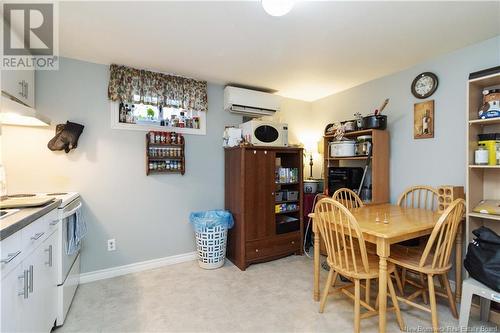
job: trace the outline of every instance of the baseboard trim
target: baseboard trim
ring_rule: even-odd
[[[195,260],[197,259],[197,252],[190,252],[188,253],[166,257],[149,260],[126,265],[113,267],[111,268],[93,271],[80,274],[80,284],[83,284],[124,275],[148,270],[161,267],[185,262]]]

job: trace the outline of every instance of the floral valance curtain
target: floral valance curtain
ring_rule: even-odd
[[[208,107],[207,94],[207,82],[177,76],[137,69],[120,65],[112,64],[110,67],[110,79],[108,87],[108,96],[110,100],[122,102],[132,102],[180,108],[197,111],[207,111]]]

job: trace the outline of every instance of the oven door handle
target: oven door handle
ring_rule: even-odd
[[[76,207],[70,211],[68,212],[64,212],[62,218],[63,219],[72,215],[78,210],[82,207],[82,203],[80,202],[77,207]]]

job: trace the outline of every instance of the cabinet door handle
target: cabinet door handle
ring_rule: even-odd
[[[259,252],[258,248],[257,250],[256,248],[255,252]]]
[[[52,245],[48,245],[50,246],[44,251],[48,252],[49,258],[48,257],[48,262],[44,263],[50,267],[52,267],[53,263],[53,258],[52,260],[53,255],[51,254],[53,254]]]
[[[28,82],[25,82],[25,96],[23,97],[28,98],[28,94],[29,90],[28,89],[29,87]]]
[[[293,241],[291,241],[291,244],[294,245],[296,243]]]
[[[33,281],[34,269],[33,265],[30,265],[29,268],[29,292],[32,293],[33,293],[34,288],[33,285]]]
[[[50,222],[49,225],[52,226],[57,225],[59,222],[59,220],[54,220]]]
[[[267,155],[267,150],[265,150],[264,153],[265,154]]]
[[[31,240],[37,240],[44,235],[44,232],[39,232],[41,233],[36,233],[35,235],[31,237]]]
[[[20,250],[14,253],[9,253],[6,259],[4,259],[0,260],[1,263],[6,264],[10,262],[22,252]]]
[[[255,154],[258,152],[255,150],[252,152]]]
[[[24,270],[23,273],[23,275],[18,276],[19,279],[23,279],[23,290],[18,292],[18,296],[23,296],[23,298],[27,299],[29,295],[28,290],[28,276],[29,272],[28,270]]]
[[[24,96],[24,80],[17,83],[21,86],[21,91],[19,92],[19,96],[20,94],[23,98]]]

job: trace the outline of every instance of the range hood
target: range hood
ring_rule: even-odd
[[[50,120],[47,118],[41,115],[33,108],[27,106],[15,100],[6,93],[2,92],[0,104],[0,124],[3,125],[26,126],[37,126],[37,127],[50,125]]]

